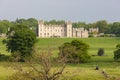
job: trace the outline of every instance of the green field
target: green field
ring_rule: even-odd
[[[54,54],[54,57],[56,57],[58,53],[58,47],[62,44],[66,42],[70,42],[75,39],[81,40],[88,44],[89,44],[90,48],[89,51],[88,51],[91,56],[91,60],[87,63],[81,64],[68,64],[67,69],[66,67],[66,71],[69,71],[70,72],[69,75],[70,76],[75,73],[74,79],[72,80],[106,80],[102,74],[101,75],[101,70],[105,70],[109,76],[120,76],[120,64],[119,62],[115,62],[113,58],[113,51],[115,50],[115,46],[119,43],[120,43],[120,38],[109,38],[106,37],[102,38],[42,38],[38,39],[38,43],[37,41],[36,45],[39,51],[48,51],[46,50],[51,49]],[[7,68],[4,68],[4,64],[7,64],[7,62],[1,62],[0,65],[0,80],[4,80],[6,76],[11,75],[12,71],[13,70],[7,70]],[[2,44],[2,39],[0,39],[0,53],[8,55],[10,54],[6,51],[5,45]],[[91,55],[96,55],[99,48],[104,48],[105,52],[105,56],[93,56]],[[98,65],[100,69],[100,71],[98,71],[94,70],[96,65]],[[8,72],[6,74],[6,71],[10,71]]]

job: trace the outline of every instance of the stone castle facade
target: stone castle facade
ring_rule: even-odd
[[[87,38],[88,36],[89,35],[87,30],[83,28],[74,28],[72,27],[72,23],[69,21],[65,22],[64,24],[58,25],[57,24],[55,25],[48,24],[50,25],[46,24],[44,24],[44,22],[45,21],[41,20],[39,21],[38,22],[38,37],[43,38],[59,37],[62,38],[70,38],[74,37],[81,38]]]

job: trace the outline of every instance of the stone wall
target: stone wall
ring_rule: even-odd
[[[72,23],[70,21],[66,22],[64,23],[66,24],[56,25],[48,25],[44,24],[44,21],[40,20],[38,23],[38,37],[43,38],[57,37],[61,37],[61,38],[65,37],[72,38],[72,37],[87,38],[88,36],[88,31],[83,28],[72,28]]]

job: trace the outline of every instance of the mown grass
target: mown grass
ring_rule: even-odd
[[[3,38],[0,38],[0,54],[3,54],[8,55],[10,54],[6,51],[6,47],[3,43]]]
[[[68,76],[72,76],[75,72],[76,73],[73,80],[106,80],[104,76],[102,75],[100,71],[98,71],[94,70],[96,65],[99,66],[100,70],[104,70],[106,71],[108,75],[113,76],[120,76],[120,64],[119,62],[115,62],[113,58],[113,51],[115,50],[115,46],[119,43],[120,43],[120,38],[115,38],[117,37],[111,38],[103,37],[105,38],[39,38],[37,43],[36,44],[37,47],[39,51],[48,51],[46,50],[51,49],[53,51],[54,57],[56,57],[59,51],[58,48],[59,46],[66,42],[70,42],[75,39],[84,41],[85,43],[89,44],[90,48],[88,51],[89,55],[91,55],[91,60],[87,63],[79,64],[68,64],[68,67],[67,65],[66,69],[69,73]],[[0,80],[4,80],[6,76],[7,76],[13,72],[8,70],[7,70],[8,72],[6,73],[6,68],[3,67],[4,64],[2,64],[1,66],[0,64]],[[5,45],[3,45],[2,41],[4,39],[0,39],[0,53],[2,53],[8,55],[10,54],[6,51],[6,49]],[[99,48],[104,48],[105,52],[105,56],[92,56],[93,55],[97,55],[97,52]],[[3,62],[6,64],[7,64],[7,62]]]
[[[120,66],[120,63],[119,62],[115,62],[113,58],[114,55],[113,52],[114,51],[117,44],[120,43],[120,38],[109,38],[105,37],[103,38],[59,38],[61,39],[57,38],[43,38],[39,39],[37,45],[40,50],[47,50],[47,48],[51,48],[53,51],[56,57],[59,50],[58,51],[58,47],[61,45],[66,42],[70,42],[75,39],[81,40],[88,44],[89,44],[90,48],[88,51],[88,52],[91,56],[91,59],[88,63],[78,64],[69,64],[69,67],[67,68],[72,67],[70,68],[71,70],[69,71],[74,71],[74,68],[78,67],[83,69],[83,70],[84,71],[79,73],[79,79],[77,80],[104,80],[103,76],[100,77],[101,73],[99,73],[94,70],[95,68],[95,66],[99,66],[100,70],[104,70],[108,73],[106,74],[120,76],[120,71],[118,67]],[[97,55],[98,49],[100,48],[104,48],[105,52],[105,56],[92,56],[93,55]]]

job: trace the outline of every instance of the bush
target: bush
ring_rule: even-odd
[[[89,34],[89,37],[94,37],[94,35],[93,34]]]
[[[0,61],[7,61],[9,57],[10,56],[8,56],[4,54],[1,54],[0,52]]]
[[[114,52],[114,59],[116,60],[120,59],[120,44],[117,44],[116,46],[116,50]]]
[[[103,56],[104,54],[104,49],[102,48],[101,47],[98,51],[98,56]]]
[[[86,43],[81,42],[83,41],[76,40],[74,40],[70,43],[65,43],[59,47],[59,52],[60,50],[59,55],[60,59],[61,58],[66,56],[68,64],[69,63],[80,63],[87,62],[90,58],[90,56],[89,56],[87,51],[89,47]]]
[[[63,75],[62,75],[66,66],[66,64],[64,60],[65,59],[58,59],[53,61],[53,56],[51,52],[52,51],[43,52],[39,53],[38,51],[35,51],[35,53],[32,57],[31,59],[27,60],[26,65],[27,63],[27,68],[26,70],[24,66],[23,68],[23,64],[20,64],[16,63],[16,62],[11,65],[12,68],[15,69],[16,69],[15,74],[11,75],[13,76],[8,77],[8,79],[6,80],[61,80],[61,78],[64,78]]]

